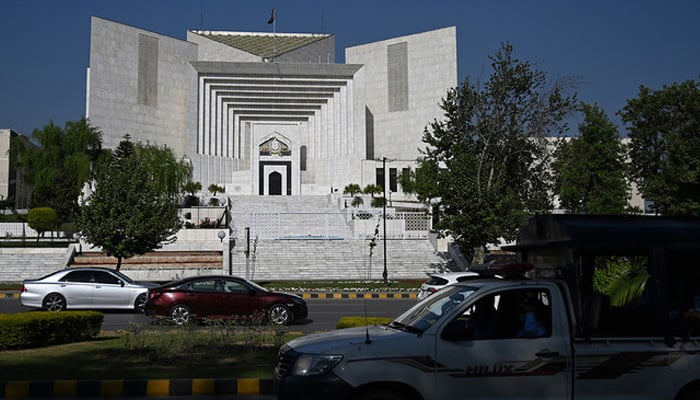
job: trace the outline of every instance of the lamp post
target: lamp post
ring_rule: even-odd
[[[386,180],[386,164],[387,158],[383,156],[382,160],[383,172],[383,177],[384,181],[382,186],[383,190],[383,253],[384,259],[383,272],[383,281],[386,286],[388,283],[387,258],[386,235]]]

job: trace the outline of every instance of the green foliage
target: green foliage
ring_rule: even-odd
[[[382,197],[376,197],[371,199],[371,207],[378,208],[385,206],[387,203],[386,199]]]
[[[120,268],[122,259],[161,248],[164,243],[172,242],[181,225],[178,213],[178,206],[175,192],[170,191],[171,186],[163,184],[161,171],[150,167],[159,159],[167,164],[176,164],[169,150],[150,145],[134,144],[127,138],[120,143],[113,156],[100,171],[94,192],[83,209],[81,223],[81,234],[84,240],[103,249],[108,254],[119,259],[116,268]]]
[[[79,217],[79,206],[78,201],[84,184],[91,178],[94,165],[106,156],[101,146],[102,134],[98,129],[90,126],[88,121],[84,118],[78,121],[68,121],[63,129],[51,123],[42,128],[33,131],[32,138],[39,146],[31,145],[20,140],[12,144],[16,146],[14,157],[17,163],[16,167],[23,169],[27,182],[33,185],[32,202],[33,207],[50,207],[56,210],[59,222],[75,222]]]
[[[426,145],[420,167],[423,185],[416,190],[425,199],[439,199],[440,218],[435,227],[441,234],[453,236],[464,252],[498,241],[502,237],[510,241],[532,214],[551,210],[548,143],[546,138],[563,133],[566,128],[565,118],[576,108],[576,98],[565,93],[574,83],[569,79],[561,79],[550,83],[544,73],[533,68],[531,64],[514,58],[512,46],[505,43],[498,52],[490,58],[493,71],[487,82],[472,83],[468,77],[458,88],[450,89],[441,104],[445,119],[431,123],[424,131],[423,141]]]
[[[369,184],[365,186],[365,188],[361,191],[365,194],[370,194],[373,198],[375,195],[382,194],[384,190],[383,189],[380,185],[370,184]]]
[[[354,207],[358,207],[364,204],[364,200],[359,196],[355,196],[352,198],[351,205]]]
[[[346,185],[343,191],[343,194],[347,194],[351,196],[354,196],[362,192],[360,185],[355,183],[351,183],[351,184]]]
[[[700,117],[700,89],[698,81],[689,80],[654,90],[641,86],[637,98],[629,100],[624,108],[619,113],[628,126],[631,143],[629,150],[630,164],[630,175],[645,199],[652,201],[657,212],[666,215],[700,215]]]
[[[96,336],[100,331],[103,319],[103,314],[92,311],[73,311],[59,312],[40,311],[10,314],[0,314],[0,350],[33,348],[87,340]]]
[[[190,194],[191,196],[195,196],[197,192],[201,191],[203,185],[199,182],[188,181],[183,187],[183,191]]]
[[[597,292],[605,294],[609,296],[611,300],[611,304],[615,306],[623,306],[639,300],[643,293],[648,276],[646,270],[647,258],[643,257],[630,258],[626,257],[610,257],[602,260],[598,260],[597,264],[603,264],[596,267],[593,280],[594,288]]]
[[[562,140],[555,153],[555,160],[552,164],[554,180],[554,191],[559,197],[562,207],[573,213],[604,214],[622,214],[626,208],[630,196],[626,178],[625,151],[616,127],[607,117],[604,111],[597,105],[581,104],[585,120],[579,127],[580,135],[569,140]]]
[[[219,193],[223,193],[225,190],[225,188],[221,186],[214,184],[210,184],[208,188],[208,191],[214,196],[215,196]]]
[[[336,329],[342,329],[354,327],[359,327],[375,325],[382,324],[386,324],[392,321],[392,318],[378,317],[346,316],[348,317],[341,317],[336,325]]]
[[[44,232],[56,229],[58,220],[56,211],[48,207],[38,207],[30,209],[30,210],[27,216],[27,222],[30,227],[35,230],[42,236]]]

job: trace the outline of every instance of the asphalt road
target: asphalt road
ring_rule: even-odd
[[[334,330],[339,319],[344,316],[393,317],[398,316],[417,302],[415,299],[307,299],[309,310],[309,317],[305,320],[297,322],[290,326],[290,330],[308,333]],[[134,324],[142,324],[146,325],[151,323],[151,318],[133,312],[113,311],[103,311],[104,315],[103,330],[108,331],[126,330]],[[0,298],[0,313],[9,313],[26,312],[34,309],[20,305],[18,298]]]

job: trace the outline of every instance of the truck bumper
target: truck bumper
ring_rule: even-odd
[[[327,399],[341,400],[346,398],[353,388],[346,382],[332,373],[312,376],[296,376],[274,377],[274,392],[278,397],[279,400],[329,400]]]

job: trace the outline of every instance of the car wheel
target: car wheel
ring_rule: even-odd
[[[147,298],[147,294],[143,293],[138,296],[137,297],[134,303],[134,311],[140,313],[144,313],[145,305]]]
[[[65,297],[60,294],[56,293],[51,293],[45,297],[42,303],[42,308],[49,311],[62,311],[66,309],[66,302]]]
[[[168,315],[170,319],[175,325],[182,326],[187,325],[191,320],[191,309],[184,305],[177,305],[172,307]]]
[[[278,325],[287,325],[291,323],[292,318],[292,314],[290,310],[286,305],[282,304],[274,304],[268,311],[268,321],[273,324]]]

